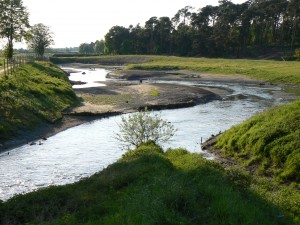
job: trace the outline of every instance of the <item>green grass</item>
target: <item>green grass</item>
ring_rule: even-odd
[[[234,127],[227,131],[218,138],[216,146],[217,147],[221,148],[224,155],[232,157],[241,162],[246,166],[253,169],[254,167],[257,174],[268,175],[274,177],[278,180],[284,182],[300,182],[300,99],[286,105],[279,106],[255,116],[241,124]]]
[[[204,159],[198,154],[192,154],[182,149],[168,150],[165,154],[160,147],[152,143],[142,145],[137,149],[127,153],[117,162],[91,177],[70,185],[49,188],[24,195],[17,196],[4,203],[0,203],[0,223],[4,225],[9,224],[92,224],[152,225],[157,224],[169,225],[226,224],[268,224],[272,225],[279,224],[293,224],[286,211],[283,217],[283,212],[271,202],[263,198],[250,189],[251,181],[249,175],[236,170],[226,171],[217,163]],[[297,223],[295,217],[293,222]]]
[[[111,95],[107,95],[103,94],[101,95],[83,94],[78,95],[86,102],[88,102],[92,104],[101,105],[115,105],[127,103],[133,103],[135,100],[134,96],[130,94],[125,94]]]
[[[158,90],[154,89],[155,90],[151,90],[150,95],[154,97],[156,97],[160,95],[160,92]]]
[[[277,83],[285,83],[300,84],[300,62],[283,61],[261,60],[251,60],[229,59],[221,59],[199,58],[175,57],[157,56],[153,56],[151,62],[146,62],[146,63],[130,65],[129,68],[132,69],[155,70],[190,70],[210,73],[223,74],[236,74],[245,75],[251,78],[256,79]]]
[[[138,56],[128,55],[129,56],[119,55],[117,56],[82,57],[53,57],[51,60],[55,63],[71,63],[75,62],[84,63],[92,63],[106,65],[129,65],[126,67],[130,69],[153,70],[190,70],[208,73],[223,74],[233,74],[245,75],[251,78],[275,83],[300,84],[300,61],[284,61],[262,60],[229,59],[211,58],[198,58],[186,57],[164,56],[146,56],[142,55]]]
[[[75,55],[74,56],[64,57],[52,57],[50,58],[51,62],[55,63],[56,64],[75,63],[94,64],[106,65],[121,66],[130,64],[147,62],[151,60],[151,57],[149,56],[128,55],[102,56],[89,56],[83,57],[81,56],[79,57]]]
[[[53,122],[61,118],[62,118],[62,112],[78,101],[76,96],[68,80],[66,75],[63,71],[52,64],[41,62],[34,62],[36,63],[26,64],[17,68],[13,75],[6,76],[2,76],[0,80],[0,142],[7,140],[21,131],[30,130],[43,122]]]

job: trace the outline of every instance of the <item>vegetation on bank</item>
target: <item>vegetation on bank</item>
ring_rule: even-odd
[[[178,57],[154,56],[156,57],[152,57],[152,61],[141,64],[136,64],[128,66],[131,69],[154,70],[190,70],[209,73],[222,74],[226,74],[235,75],[233,74],[245,75],[251,78],[256,79],[277,83],[285,83],[300,84],[300,76],[299,72],[300,68],[300,63],[298,62],[277,61],[269,60],[249,60],[227,59],[196,58]]]
[[[207,58],[178,57],[172,56],[149,56],[117,55],[119,56],[78,57],[74,56],[70,57],[52,57],[51,61],[56,64],[71,63],[87,63],[105,65],[127,65],[127,69],[154,70],[189,70],[208,73],[235,75],[233,74],[245,75],[251,78],[275,83],[294,84],[300,84],[300,63],[296,61],[292,62],[288,61],[258,60],[247,60]]]
[[[300,182],[300,113],[300,99],[286,105],[276,107],[253,117],[245,122],[230,129],[220,136],[217,141],[216,147],[219,147],[224,155],[232,157],[253,170],[258,174],[268,175],[274,177],[279,181]]]
[[[85,55],[87,56],[79,55],[81,56],[73,55],[64,55],[63,57],[54,55],[54,56],[50,58],[51,62],[56,64],[77,63],[92,64],[96,64],[112,66],[122,66],[130,64],[141,63],[151,61],[151,57],[149,56],[126,55],[115,55],[97,56],[93,56]]]
[[[77,103],[77,98],[71,86],[65,73],[60,69],[52,64],[45,62],[36,62],[18,66],[13,75],[6,76],[2,75],[0,78],[0,142],[6,141],[12,137],[23,131],[33,130],[35,127],[43,122],[49,122],[51,123],[61,118],[62,118],[62,112],[69,107]]]
[[[300,154],[300,99],[285,105],[275,107],[267,111],[258,114],[241,124],[233,127],[219,136],[216,141],[215,148],[219,149],[218,152],[224,158],[235,161],[246,170],[251,172],[256,178],[254,185],[251,186],[254,191],[270,201],[274,202],[279,206],[289,210],[294,216],[296,222],[300,224]]]
[[[165,154],[161,148],[152,142],[148,142],[131,151],[124,154],[122,158],[102,171],[89,178],[84,179],[74,184],[56,187],[51,187],[24,195],[17,196],[5,202],[0,203],[0,223],[4,225],[9,224],[103,224],[133,224],[170,224],[174,225],[179,224],[264,224],[292,224],[288,213],[282,214],[278,207],[261,197],[251,190],[251,179],[249,175],[235,169],[224,170],[220,165],[215,162],[203,159],[199,154],[190,153],[182,149],[168,150]]]

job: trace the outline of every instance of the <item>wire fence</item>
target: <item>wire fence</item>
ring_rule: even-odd
[[[23,64],[31,63],[37,60],[40,61],[49,61],[49,57],[39,57],[32,55],[23,55],[21,56],[16,56],[11,59],[3,59],[3,71],[4,76],[13,75],[16,70],[16,68]]]

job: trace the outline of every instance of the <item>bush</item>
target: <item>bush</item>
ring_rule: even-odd
[[[129,146],[132,145],[136,147],[140,146],[142,143],[146,143],[148,141],[153,141],[158,144],[169,141],[173,137],[176,130],[173,125],[166,121],[161,118],[159,114],[151,114],[147,110],[136,113],[127,115],[128,116],[122,116],[122,120],[119,125],[120,131],[116,135],[116,139],[124,143]]]
[[[177,148],[179,149],[168,149],[165,154],[166,156],[170,158],[174,158],[179,157],[190,153],[185,149],[181,148]]]
[[[295,52],[294,57],[296,57],[296,60],[300,61],[300,48],[296,49]]]
[[[143,143],[135,149],[127,152],[123,155],[123,158],[128,157],[138,156],[146,154],[163,154],[163,149],[159,146],[153,141],[148,141],[145,143]]]

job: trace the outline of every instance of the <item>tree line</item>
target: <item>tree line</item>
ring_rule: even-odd
[[[300,46],[300,0],[250,0],[240,4],[235,4],[228,0],[220,0],[218,6],[207,5],[195,12],[193,7],[187,6],[181,9],[175,14],[173,18],[165,17],[152,17],[146,21],[144,27],[139,24],[126,28],[122,26],[113,26],[105,36],[105,45],[103,51],[107,54],[161,54],[187,56],[232,57],[255,56],[261,54],[265,54],[273,50],[280,51],[293,51]]]
[[[105,44],[104,40],[97,40],[97,41],[89,43],[84,43],[80,44],[79,49],[78,48],[79,53],[84,54],[103,54],[104,52]]]

